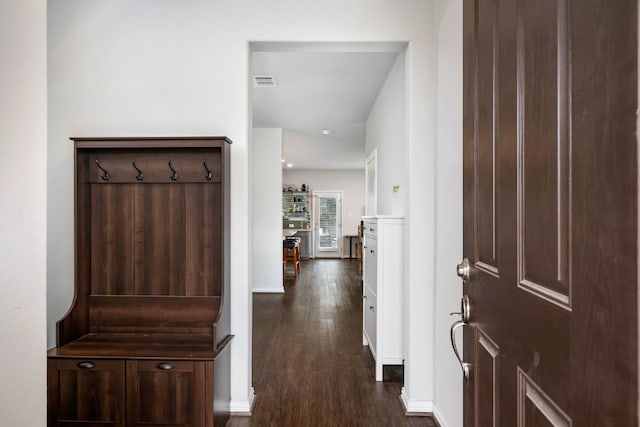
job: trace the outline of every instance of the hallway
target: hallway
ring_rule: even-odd
[[[357,261],[331,259],[303,261],[301,276],[295,281],[290,269],[285,276],[286,294],[253,294],[253,376],[256,395],[252,417],[233,417],[227,425],[235,427],[255,426],[294,427],[317,426],[417,426],[436,427],[429,417],[406,417],[399,397],[402,385],[402,372],[400,367],[385,370],[385,382],[379,383],[374,382],[374,361],[367,347],[362,346],[362,294]]]

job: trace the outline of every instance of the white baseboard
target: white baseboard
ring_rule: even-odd
[[[439,427],[446,427],[449,425],[444,416],[435,404],[433,404],[433,411],[432,413],[434,421],[436,422]]]
[[[403,386],[400,398],[407,416],[431,416],[439,427],[446,427],[449,425],[441,412],[433,401],[421,401],[411,400],[408,395],[405,388]]]
[[[251,414],[255,398],[255,393],[253,387],[251,387],[248,399],[246,400],[236,401],[232,400],[230,403],[230,414],[237,416],[251,416]]]
[[[254,287],[252,290],[253,293],[285,293],[285,290],[283,286],[279,286],[281,287]]]
[[[400,399],[404,407],[406,415],[410,415],[425,416],[432,415],[434,407],[433,402],[429,400],[425,401],[411,400],[408,395],[405,388],[403,387],[401,392]]]

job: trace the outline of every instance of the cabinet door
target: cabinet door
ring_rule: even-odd
[[[48,427],[55,427],[72,425],[90,427],[96,426],[125,427],[125,385],[124,362],[120,360],[53,359],[48,360]]]
[[[365,273],[364,278],[365,285],[370,287],[374,294],[377,295],[377,261],[377,239],[369,236],[370,237],[366,237],[364,252]]]
[[[207,362],[169,361],[134,361],[127,361],[127,409],[128,427],[148,426],[163,427],[202,427],[212,425],[212,408],[205,407],[205,366]]]
[[[370,236],[375,238],[377,236],[377,232],[378,226],[377,221],[365,221],[364,224],[364,231],[365,237],[369,237]]]
[[[377,343],[378,339],[377,334],[377,300],[376,296],[372,294],[369,288],[365,286],[365,298],[363,302],[364,322],[365,331],[369,344],[370,349],[375,359],[379,357],[377,354]]]

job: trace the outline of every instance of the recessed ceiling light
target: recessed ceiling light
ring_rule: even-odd
[[[293,166],[293,164],[292,163],[288,163],[286,166],[289,168],[292,168]]]
[[[285,161],[284,157],[281,161],[284,163]]]
[[[329,135],[333,132],[329,129],[323,129],[322,132],[322,134],[327,135]]]

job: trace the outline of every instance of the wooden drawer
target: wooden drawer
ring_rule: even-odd
[[[146,426],[151,425],[204,427],[212,416],[212,409],[205,405],[205,366],[206,362],[176,361],[151,361],[131,360],[126,362],[127,382],[127,417],[130,427]]]
[[[121,360],[65,359],[48,359],[48,427],[54,427],[71,425],[88,427],[98,425],[117,427],[125,427],[125,362]]]
[[[49,358],[48,363],[48,427],[82,426],[87,427],[103,426],[122,427],[154,426],[209,427],[214,426],[213,383],[213,361],[179,361],[100,359],[57,359]],[[226,419],[223,413],[219,421],[214,425],[224,425]]]

